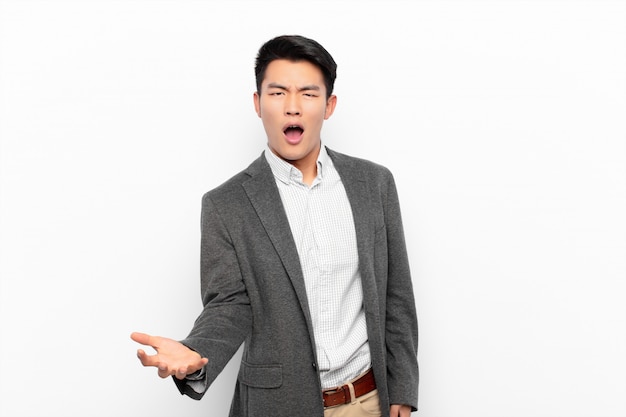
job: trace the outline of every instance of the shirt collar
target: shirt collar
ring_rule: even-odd
[[[288,185],[291,179],[302,181],[302,173],[294,166],[274,154],[268,146],[267,146],[264,152],[265,157],[270,167],[275,178]],[[329,156],[325,147],[322,143],[320,146],[320,151],[316,162],[317,164],[317,175],[316,180],[321,181],[323,178],[323,168],[328,165],[328,160]]]

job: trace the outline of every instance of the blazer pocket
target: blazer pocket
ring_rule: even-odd
[[[242,383],[250,387],[259,388],[277,388],[281,387],[283,382],[282,369],[282,365],[278,364],[257,365],[242,361],[237,379]]]

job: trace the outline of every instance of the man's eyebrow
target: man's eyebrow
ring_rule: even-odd
[[[283,90],[287,90],[287,87],[277,83],[269,83],[267,87],[270,88],[275,88]]]
[[[321,90],[319,86],[317,85],[304,85],[306,86],[298,87],[297,90],[300,91],[308,91],[312,90],[315,91],[319,91]],[[287,91],[288,89],[287,87],[281,84],[275,83],[274,84],[273,82],[268,84],[267,88],[274,88]]]
[[[300,87],[299,86],[298,91],[307,91],[309,90],[320,91],[320,87],[316,85],[305,85],[307,86]]]

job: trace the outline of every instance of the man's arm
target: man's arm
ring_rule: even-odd
[[[221,216],[228,208],[221,207],[221,212],[211,198],[211,193],[207,193],[203,198],[201,225],[201,294],[204,307],[189,334],[181,343],[203,356],[209,357],[210,361],[204,368],[205,373],[204,381],[205,390],[212,383],[241,345],[250,332],[252,324],[252,313],[249,298],[240,267],[238,254],[229,227],[233,225]],[[185,388],[188,379],[177,383],[179,390],[195,399],[200,398]]]
[[[389,176],[385,208],[385,218],[387,234],[388,270],[386,313],[387,376],[390,399],[392,416],[403,416],[400,404],[408,405],[414,412],[417,408],[419,375],[417,359],[418,333],[416,311],[408,258],[405,241],[398,196],[393,177]]]
[[[138,350],[138,356],[144,366],[155,366],[159,368],[159,376],[164,377],[172,375],[180,392],[194,399],[199,400],[239,347],[251,329],[252,320],[250,303],[239,266],[237,255],[227,227],[220,217],[219,212],[207,194],[203,199],[202,213],[201,270],[201,289],[204,308],[196,320],[188,336],[179,342],[166,338],[135,333],[131,337],[136,341],[145,345],[154,347],[157,351],[156,355],[149,356],[142,350]],[[204,370],[198,375],[191,375],[200,369]],[[206,357],[211,357],[210,363]]]

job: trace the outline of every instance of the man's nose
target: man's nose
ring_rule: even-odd
[[[286,100],[285,107],[285,111],[286,115],[291,116],[296,116],[301,114],[300,104],[297,98],[298,97],[291,96]]]

